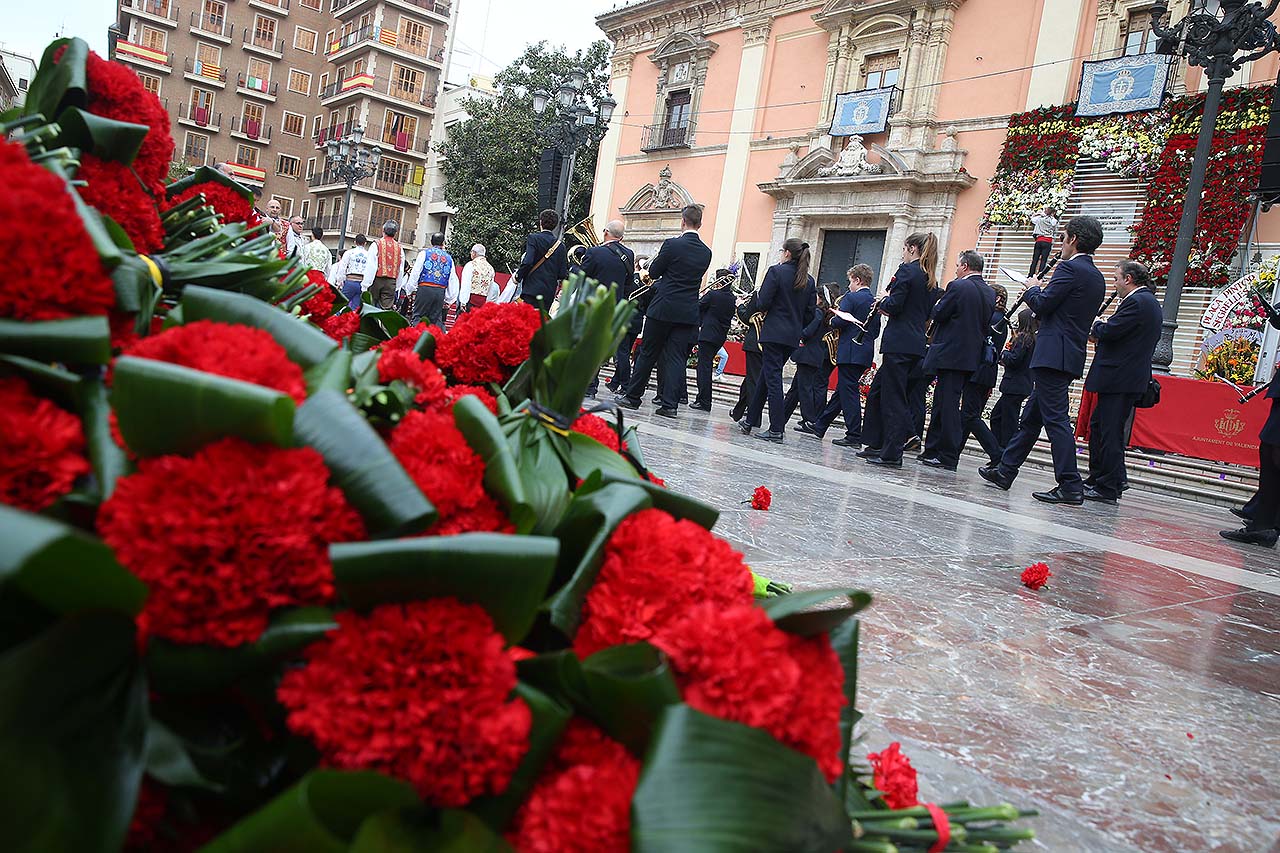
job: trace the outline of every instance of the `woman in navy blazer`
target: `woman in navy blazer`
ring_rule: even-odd
[[[768,269],[757,295],[757,306],[766,313],[759,339],[762,351],[761,375],[744,418],[738,422],[744,434],[761,425],[766,397],[769,405],[770,429],[757,437],[777,443],[782,443],[785,411],[782,377],[783,366],[800,343],[804,328],[813,321],[816,311],[816,283],[808,273],[811,262],[810,246],[797,238],[790,238],[783,243],[781,262]]]
[[[1000,446],[1005,447],[1017,429],[1021,411],[1032,390],[1032,381],[1029,367],[1035,344],[1035,336],[1038,325],[1030,308],[1022,308],[1017,317],[1017,331],[1012,338],[1007,349],[1000,355],[1000,362],[1005,369],[999,388],[1001,395],[992,409],[989,422],[991,430]]]

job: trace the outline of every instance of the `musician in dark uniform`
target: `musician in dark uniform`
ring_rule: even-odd
[[[1002,453],[1017,429],[1024,405],[1032,390],[1032,382],[1029,365],[1033,354],[1038,323],[1030,309],[1023,307],[1017,315],[1017,325],[1008,349],[1001,353],[1000,360],[1003,372],[999,388],[1001,395],[994,406],[990,416],[990,428]],[[997,455],[992,461],[992,465],[999,464]]]
[[[791,360],[797,365],[792,384],[784,400],[784,423],[788,421],[798,405],[801,413],[801,420],[795,430],[818,437],[813,424],[826,406],[826,392],[829,385],[832,363],[829,358],[829,351],[824,337],[831,329],[830,321],[831,313],[823,288],[819,288],[814,318],[802,329],[800,346],[792,353]]]
[[[727,269],[717,269],[711,287],[699,299],[700,324],[698,338],[698,356],[696,369],[697,383],[697,395],[690,407],[710,412],[712,407],[712,377],[717,353],[726,341],[736,306],[736,299],[731,285],[736,277]]]
[[[1048,492],[1032,493],[1038,501],[1057,504],[1081,505],[1084,499],[1082,481],[1078,472],[1074,434],[1069,413],[1069,391],[1071,383],[1083,374],[1087,339],[1106,292],[1106,281],[1091,257],[1104,239],[1100,222],[1092,216],[1077,216],[1068,222],[1062,244],[1062,262],[1058,264],[1047,286],[1030,285],[1025,294],[1026,301],[1041,323],[1031,364],[1033,389],[1019,427],[996,466],[981,467],[978,474],[997,488],[1008,490],[1043,428],[1049,437],[1057,486]]]
[[[603,240],[601,244],[586,250],[581,263],[581,270],[588,279],[594,279],[602,285],[615,287],[618,301],[626,300],[631,292],[635,265],[634,252],[621,242],[626,231],[621,221],[615,220],[608,223],[603,232]],[[599,376],[598,371],[587,391],[587,397],[595,397],[598,390]],[[615,375],[619,369],[615,366]]]
[[[932,312],[933,336],[923,363],[923,372],[937,374],[930,425],[920,462],[927,466],[952,471],[956,470],[964,439],[960,405],[965,385],[981,363],[995,303],[995,294],[982,279],[983,257],[974,250],[966,250],[960,253],[956,268],[956,278],[948,284]]]
[[[682,385],[685,381],[688,350],[699,330],[698,295],[702,281],[711,261],[711,250],[699,238],[698,231],[702,222],[702,209],[697,205],[688,205],[682,211],[682,235],[666,240],[650,264],[649,272],[653,279],[653,296],[648,306],[641,349],[629,382],[624,391],[614,398],[618,406],[637,409],[653,371],[661,359],[664,368],[660,373],[657,416],[675,418]]]
[[[515,277],[521,284],[521,300],[545,310],[549,310],[558,292],[560,284],[568,275],[567,249],[562,238],[553,233],[559,224],[559,215],[550,209],[541,212],[539,220],[540,231],[532,233],[527,237],[525,252]]]
[[[858,264],[848,270],[849,289],[840,299],[837,310],[851,316],[866,327],[861,343],[854,343],[859,329],[855,323],[836,315],[831,318],[831,326],[840,331],[837,349],[837,392],[827,404],[814,423],[815,434],[822,438],[838,414],[844,415],[845,435],[832,441],[835,446],[858,448],[862,442],[861,395],[860,381],[874,360],[875,341],[879,332],[880,314],[870,310],[874,300],[870,288],[873,272],[867,264]]]
[[[728,415],[736,422],[743,418],[760,377],[762,354],[756,325],[751,322],[751,318],[761,313],[757,299],[758,291],[754,291],[737,309],[737,317],[746,325],[742,347],[745,360],[745,373],[739,389],[739,397]]]
[[[745,435],[762,425],[766,399],[769,407],[769,429],[758,434],[758,438],[780,444],[784,438],[783,427],[785,423],[782,378],[783,367],[800,342],[803,328],[814,320],[817,299],[816,284],[809,272],[811,256],[808,244],[797,238],[789,238],[783,243],[780,263],[771,266],[763,279],[757,298],[759,308],[766,313],[759,336],[762,353],[761,373],[745,415],[738,425]]]
[[[647,268],[648,256],[636,257],[635,268],[626,297],[635,303],[635,310],[632,316],[626,333],[620,342],[614,357],[615,367],[613,376],[606,386],[610,392],[617,393],[625,388],[632,372],[633,354],[636,340],[641,334],[644,318],[652,292],[651,288],[646,288],[637,296],[637,291],[641,289],[640,271]]]
[[[1096,341],[1095,355],[1085,380],[1085,390],[1097,393],[1097,401],[1090,417],[1089,452],[1089,475],[1084,482],[1084,499],[1115,505],[1120,496],[1126,477],[1125,465],[1126,425],[1135,405],[1147,390],[1152,378],[1151,360],[1161,335],[1163,320],[1162,307],[1151,287],[1150,275],[1144,264],[1125,259],[1116,265],[1113,279],[1120,305],[1109,319],[1095,321],[1090,337]]]
[[[961,448],[965,445],[970,434],[974,435],[992,463],[996,465],[1003,451],[1003,445],[997,441],[993,432],[982,418],[984,408],[997,381],[998,360],[1008,336],[1008,325],[1003,318],[1007,307],[1007,292],[1001,284],[988,284],[984,282],[984,286],[990,288],[995,300],[984,345],[983,356],[978,368],[965,384],[960,406],[962,431]]]
[[[1245,526],[1239,529],[1220,531],[1220,537],[1231,541],[1274,548],[1280,538],[1280,381],[1276,380],[1279,373],[1272,377],[1266,396],[1271,402],[1270,413],[1259,434],[1259,451],[1260,465],[1258,490],[1246,506],[1249,513]],[[1267,311],[1269,323],[1280,330],[1280,311],[1273,307]]]
[[[866,448],[857,454],[871,464],[901,467],[904,446],[913,429],[907,387],[909,378],[924,356],[926,347],[926,326],[936,290],[937,241],[933,233],[910,234],[903,246],[903,261],[889,284],[887,293],[876,305],[878,311],[888,317],[881,339],[882,360],[868,395],[863,437]]]

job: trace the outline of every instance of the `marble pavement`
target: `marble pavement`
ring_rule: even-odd
[[[925,469],[909,455],[900,472],[868,467],[850,451],[790,431],[782,447],[741,435],[719,404],[711,415],[683,408],[677,421],[655,418],[648,405],[626,417],[638,423],[645,460],[670,486],[720,508],[716,532],[734,544],[760,573],[804,587],[853,584],[875,597],[863,618],[858,707],[866,714],[860,750],[874,751],[897,739],[920,772],[923,797],[946,803],[962,794],[977,802],[1006,802],[1039,809],[1036,843],[1017,848],[1062,851],[1280,851],[1280,551],[1237,546],[1217,538],[1217,529],[1238,526],[1221,508],[1131,490],[1119,506],[1051,507],[1033,501],[1029,492],[1051,486],[1049,474],[1027,470],[1007,494],[985,485],[975,473],[980,460],[966,455],[957,474]],[[1019,584],[1021,567],[1042,559],[1054,573],[1049,586],[1035,593]],[[758,484],[773,491],[772,510],[759,513],[742,504]]]

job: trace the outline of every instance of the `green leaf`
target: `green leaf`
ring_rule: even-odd
[[[852,588],[828,588],[830,589],[807,590],[764,600],[758,603],[768,614],[778,627],[791,633],[808,636],[831,631],[869,604],[872,598],[867,592]],[[811,609],[838,597],[845,598],[846,602],[840,607],[815,610]]]
[[[369,817],[361,826],[348,853],[421,853],[426,850],[435,853],[512,853],[512,848],[479,818],[469,812],[457,810],[427,812],[421,809],[389,810]]]
[[[515,460],[524,491],[536,520],[531,532],[545,534],[554,530],[572,497],[564,467],[554,443],[555,436],[543,425],[525,415],[517,415],[509,441],[515,451]]]
[[[411,785],[374,772],[347,772],[316,769],[261,809],[242,820],[228,831],[201,849],[203,853],[344,853],[369,816],[391,809],[412,807],[419,801]]]
[[[296,439],[320,452],[329,468],[332,479],[363,518],[371,534],[377,536],[400,536],[424,531],[435,522],[438,513],[371,425],[348,402],[343,392],[325,389],[309,399],[298,411],[293,422]]]
[[[647,642],[606,648],[588,657],[582,664],[585,693],[590,715],[610,736],[624,744],[635,754],[642,755],[647,747],[654,727],[666,707],[681,702],[681,695],[665,656]]]
[[[137,662],[135,630],[132,620],[124,614],[99,611],[67,617],[39,636],[0,655],[0,847],[12,853],[45,853],[49,851],[120,851],[132,815],[143,770],[147,712],[147,687]]]
[[[465,534],[331,545],[330,552],[336,585],[352,607],[365,608],[382,603],[449,596],[480,605],[489,613],[497,629],[512,643],[519,643],[530,629],[553,573],[560,545],[554,538],[481,533]]]
[[[32,81],[26,98],[25,111],[27,115],[42,114],[50,120],[56,119],[61,105],[65,103],[83,107],[87,101],[87,79],[86,68],[89,46],[84,40],[76,38],[54,40],[45,50],[35,77]],[[64,48],[60,60],[55,64],[54,57]]]
[[[839,756],[843,770],[835,786],[837,798],[846,805],[846,810],[865,810],[872,807],[861,786],[857,780],[850,765],[849,757],[852,746],[854,728],[862,716],[856,706],[858,667],[859,619],[848,619],[830,632],[830,642],[841,664],[844,674],[844,692],[847,704],[841,709],[840,722],[841,743]]]
[[[520,534],[531,532],[538,520],[526,491],[516,457],[497,418],[473,395],[466,395],[456,402],[453,409],[456,424],[472,450],[482,459],[485,469],[483,481],[486,491],[498,500]]]
[[[198,286],[187,286],[183,292],[181,303],[187,324],[201,319],[249,326],[265,330],[285,349],[291,359],[305,369],[320,363],[338,348],[338,344],[319,329],[253,296]]]
[[[59,522],[0,504],[0,541],[5,544],[0,550],[0,590],[10,584],[55,613],[70,613],[90,609],[108,609],[132,616],[140,612],[147,594],[146,586],[117,562],[114,553],[102,542]]]
[[[596,471],[607,472],[620,479],[639,479],[639,475],[634,468],[623,456],[591,437],[575,431],[571,431],[557,445],[564,448],[562,455],[563,463],[577,479],[585,479]]]
[[[615,529],[627,516],[653,505],[650,494],[635,481],[608,483],[598,490],[585,495],[578,495],[571,501],[554,535],[562,542],[556,580],[562,584],[545,606],[553,625],[570,638],[575,635],[581,620],[581,609],[587,593],[595,582],[603,557],[604,547]]]
[[[35,360],[76,364],[107,364],[111,355],[109,326],[106,316],[84,316],[61,320],[34,322],[0,319],[0,353],[25,356]]]
[[[339,349],[330,354],[325,360],[304,371],[308,395],[313,395],[323,390],[331,390],[344,394],[352,384],[353,353],[349,350]]]
[[[413,348],[413,352],[425,360],[430,360],[434,359],[436,346],[436,339],[432,333],[424,329]]]
[[[646,480],[637,480],[620,478],[605,472],[602,479],[605,484],[621,482],[644,489],[652,501],[654,507],[664,511],[676,518],[689,520],[708,530],[712,529],[718,519],[719,512],[715,507]]]
[[[632,850],[638,853],[749,853],[766,850],[794,853],[827,853],[841,849],[851,840],[851,824],[812,758],[778,744],[767,732],[703,714],[685,705],[668,706],[656,728],[632,804]]]
[[[269,626],[256,642],[232,648],[178,644],[154,637],[148,644],[146,663],[152,686],[158,691],[170,693],[189,693],[212,692],[228,686],[252,673],[270,670],[281,660],[337,628],[331,613],[325,607],[287,609],[274,615]]]
[[[219,792],[223,787],[206,779],[193,762],[182,739],[162,723],[152,717],[147,727],[145,773],[168,786],[195,788]]]
[[[66,410],[78,410],[81,376],[59,366],[19,356],[0,356],[0,363],[7,366],[20,375],[34,388],[39,395],[48,398]]]
[[[110,428],[111,409],[108,392],[102,381],[85,379],[79,386],[79,405],[89,458],[96,476],[99,495],[102,501],[110,498],[119,479],[129,473],[130,463],[123,449],[116,443]]]
[[[149,130],[148,126],[110,119],[73,107],[65,110],[58,116],[58,123],[62,130],[58,144],[80,149],[102,159],[128,164],[132,164]]]
[[[409,323],[402,314],[393,310],[366,310],[361,315],[359,328],[361,332],[381,342],[392,338],[401,330],[407,327]]]
[[[228,436],[236,436],[252,442],[288,447],[292,444],[294,401],[287,395],[270,388],[155,360],[123,356],[116,360],[110,400],[117,416],[118,425],[128,447],[143,456],[191,452],[212,440]]]

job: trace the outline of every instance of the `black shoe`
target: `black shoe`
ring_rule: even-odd
[[[745,413],[744,411],[740,411],[735,409],[731,409],[728,414],[729,419],[735,423],[742,419]]]
[[[1273,529],[1267,530],[1250,530],[1246,527],[1236,530],[1225,530],[1219,532],[1220,537],[1235,542],[1266,547],[1275,547],[1280,539],[1280,530]]]
[[[895,460],[886,460],[878,456],[866,457],[864,461],[869,464],[892,468],[902,468],[902,461],[900,458]]]
[[[957,466],[948,464],[936,457],[926,457],[920,459],[921,464],[930,467],[949,471],[953,471],[957,470]]]
[[[745,417],[735,420],[738,427],[744,435],[750,435],[753,427],[747,423]]]
[[[1247,521],[1251,521],[1251,516],[1241,508],[1232,507],[1229,508],[1229,512],[1237,517]]]
[[[835,439],[832,443],[835,446],[850,448],[861,448],[862,446],[861,441],[851,440],[847,436]]]
[[[1047,492],[1034,492],[1033,497],[1042,502],[1053,504],[1063,504],[1077,506],[1083,505],[1084,499],[1083,494],[1073,495],[1064,492],[1060,485]]]
[[[799,424],[792,428],[795,431],[812,435],[819,435],[811,423],[802,420]]]
[[[622,394],[618,394],[613,398],[613,402],[616,406],[632,410],[638,410],[640,406],[639,401],[633,401]]]
[[[910,436],[904,445],[904,452],[916,450],[920,448],[922,444],[920,436]]]
[[[676,410],[671,408],[660,407],[655,410],[654,414],[660,417],[671,419],[677,419],[677,414]]]
[[[880,448],[873,448],[869,447],[862,450],[856,454],[857,457],[865,459],[872,458],[878,458],[881,452]]]
[[[979,475],[988,483],[1007,492],[1011,487],[1012,483],[1012,479],[1002,476],[999,472],[998,468],[994,466],[985,466],[978,469]]]
[[[1094,488],[1086,486],[1083,493],[1084,500],[1101,503],[1114,506],[1118,505],[1118,499],[1107,496],[1099,492]]]
[[[784,441],[784,434],[780,432],[765,431],[755,434],[758,439],[778,444],[782,444]]]
[[[693,402],[695,403],[690,404],[689,408],[703,411],[708,412],[712,411],[711,405],[698,402]]]
[[[654,404],[660,404],[660,397],[656,396],[650,401]]]

